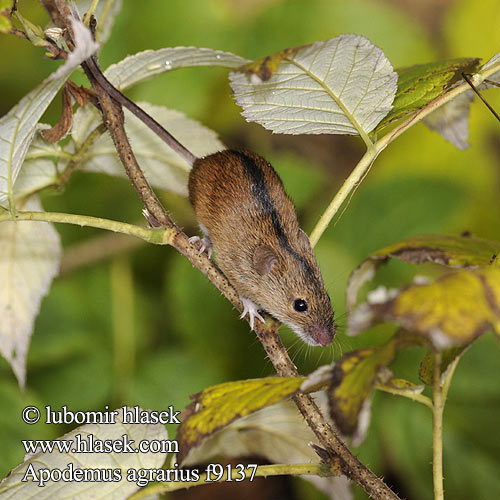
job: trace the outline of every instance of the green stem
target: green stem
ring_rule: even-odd
[[[450,364],[447,369],[446,377],[444,381],[443,386],[442,392],[443,402],[445,402],[447,398],[448,393],[451,382],[452,379],[457,366],[465,350],[456,357]]]
[[[442,432],[443,426],[443,414],[445,401],[443,397],[441,377],[441,369],[442,353],[434,353],[433,381],[433,473],[434,495],[434,500],[444,500],[443,477],[443,436]]]
[[[380,153],[393,141],[408,129],[437,109],[463,93],[470,90],[469,84],[464,82],[436,99],[410,117],[385,135],[374,144],[370,147],[336,194],[314,228],[310,235],[311,245],[315,246],[339,209],[349,196],[357,187],[370,170],[371,166]],[[475,74],[471,79],[474,85],[478,86],[481,83],[490,75],[500,70],[500,63],[497,63],[481,73]]]
[[[163,228],[153,229],[143,228],[130,224],[95,217],[52,212],[18,212],[14,215],[8,212],[0,214],[0,222],[7,221],[37,221],[61,223],[92,227],[134,236],[142,239],[150,243],[167,245],[172,243],[171,239],[175,231],[173,228]]]
[[[380,152],[375,149],[370,148],[365,154],[341,187],[332,200],[329,205],[320,218],[310,236],[311,245],[314,247],[319,240],[331,221],[351,192],[360,184],[361,180],[365,177],[374,161]]]
[[[280,465],[259,465],[256,470],[255,477],[264,477],[280,475],[315,475],[323,477],[334,475],[334,471],[330,471],[329,467],[323,464],[300,464]],[[205,484],[213,484],[217,482],[227,481],[227,470],[219,481],[214,481],[206,482],[207,477],[206,473],[200,474],[199,481],[181,482],[173,482],[157,483],[142,489],[128,498],[128,500],[137,500],[145,498],[150,495],[190,488],[194,486],[199,486]],[[236,473],[234,471],[233,476],[233,482]],[[250,473],[246,474],[249,478]]]
[[[442,357],[441,353],[434,354],[433,383],[433,468],[434,490],[435,500],[441,500],[444,498],[443,479],[443,460],[442,456],[443,448],[443,437],[442,433],[443,425],[443,417],[444,409],[452,379],[459,361],[464,353],[468,349],[464,349],[448,366],[445,372],[444,380],[442,380],[443,376],[441,372],[441,367]]]

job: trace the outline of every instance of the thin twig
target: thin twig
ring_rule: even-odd
[[[467,83],[469,84],[472,89],[478,96],[497,119],[499,121],[500,121],[500,117],[492,107],[486,100],[482,95],[478,89],[473,84],[468,77],[464,72],[462,72],[462,76]]]
[[[155,133],[171,148],[175,151],[192,166],[197,157],[192,153],[159,124],[158,122],[133,102],[115,88],[105,77],[98,66],[96,58],[92,58],[87,61],[88,67],[95,79],[103,89],[118,102],[130,111]]]

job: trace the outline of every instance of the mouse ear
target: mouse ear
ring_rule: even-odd
[[[270,246],[266,245],[259,245],[256,249],[254,253],[253,260],[253,265],[258,274],[262,276],[269,274],[275,265],[278,264],[278,258],[275,252]]]

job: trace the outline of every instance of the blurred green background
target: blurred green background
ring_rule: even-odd
[[[254,334],[206,279],[171,248],[149,246],[93,230],[58,225],[66,251],[61,275],[42,304],[28,356],[27,390],[22,394],[6,362],[0,359],[0,477],[23,460],[22,439],[48,439],[58,437],[70,428],[38,424],[30,427],[21,421],[20,410],[29,404],[87,410],[128,404],[161,410],[172,404],[179,410],[187,404],[189,395],[217,382],[270,375],[273,370]],[[480,4],[466,0],[213,0],[125,1],[110,38],[99,56],[103,67],[142,50],[187,44],[226,50],[248,58],[257,58],[283,49],[347,33],[362,34],[383,49],[395,68],[450,57],[481,57],[484,62],[500,50],[500,5],[497,0],[485,0]],[[473,103],[470,121],[470,148],[462,153],[419,123],[382,153],[338,224],[329,228],[317,247],[317,255],[341,325],[345,323],[345,287],[349,274],[370,252],[400,238],[428,232],[459,234],[466,230],[481,237],[500,240],[500,126],[482,104]],[[225,69],[195,67],[166,74],[130,90],[129,97],[179,109],[218,132],[224,144],[256,150],[275,165],[297,207],[303,228],[309,232],[337,189],[363,153],[363,143],[355,137],[290,137],[275,135],[245,121],[231,98]],[[500,498],[500,435],[497,431],[500,412],[500,345],[490,332],[479,339],[465,355],[456,372],[445,413],[444,456],[446,497],[456,499]],[[431,456],[431,413],[423,406],[385,394],[375,394],[371,427],[366,441],[355,451],[363,461],[407,499],[432,499]],[[42,199],[46,210],[93,215],[130,222],[140,221],[140,204],[128,182],[96,174],[76,173],[63,192],[44,192]],[[0,72],[0,116],[54,69],[56,64],[42,57],[42,51],[13,36],[1,35],[2,65]],[[340,332],[332,348],[308,348],[284,327],[280,330],[300,371],[306,373],[357,347],[385,341],[395,329],[384,324],[353,340]],[[161,198],[188,235],[198,231],[188,200],[163,192]],[[435,267],[417,268],[395,262],[380,272],[375,282],[396,286],[406,282],[417,272],[435,272]],[[398,375],[416,381],[421,349],[401,353],[393,367]],[[48,18],[35,0],[20,0],[19,10],[32,21],[44,26]],[[320,498],[319,492],[297,480],[289,481],[286,498]],[[58,118],[59,103],[52,105],[43,120],[53,124]],[[493,106],[500,110],[500,91],[485,94]],[[197,498],[195,488],[185,498]]]

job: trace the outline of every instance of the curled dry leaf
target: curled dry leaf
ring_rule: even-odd
[[[65,138],[71,129],[73,113],[72,106],[72,97],[67,85],[67,84],[63,87],[62,96],[62,109],[60,118],[56,125],[49,129],[44,129],[41,133],[43,138],[48,142],[55,143]]]
[[[179,429],[177,438],[180,444],[179,462],[183,461],[192,448],[200,446],[204,440],[233,421],[292,395],[297,392],[305,377],[269,377],[269,378],[246,380],[226,383],[207,388],[193,397],[193,401],[186,409]]]
[[[444,276],[432,284],[414,284],[402,289],[395,297],[386,296],[386,300],[363,303],[352,313],[349,321],[351,334],[357,334],[363,329],[380,322],[391,321],[426,338],[436,350],[446,350],[456,345],[470,342],[488,329],[494,329],[500,336],[500,268],[490,266],[478,269],[458,271]]]
[[[362,285],[373,278],[377,269],[391,258],[398,258],[413,264],[421,264],[427,262],[432,262],[451,267],[465,267],[470,268],[490,265],[493,256],[500,252],[500,243],[471,236],[458,236],[436,235],[431,234],[412,237],[395,242],[373,253],[354,270],[349,279],[347,290],[347,304],[348,310],[352,310],[357,298],[358,292]]]

